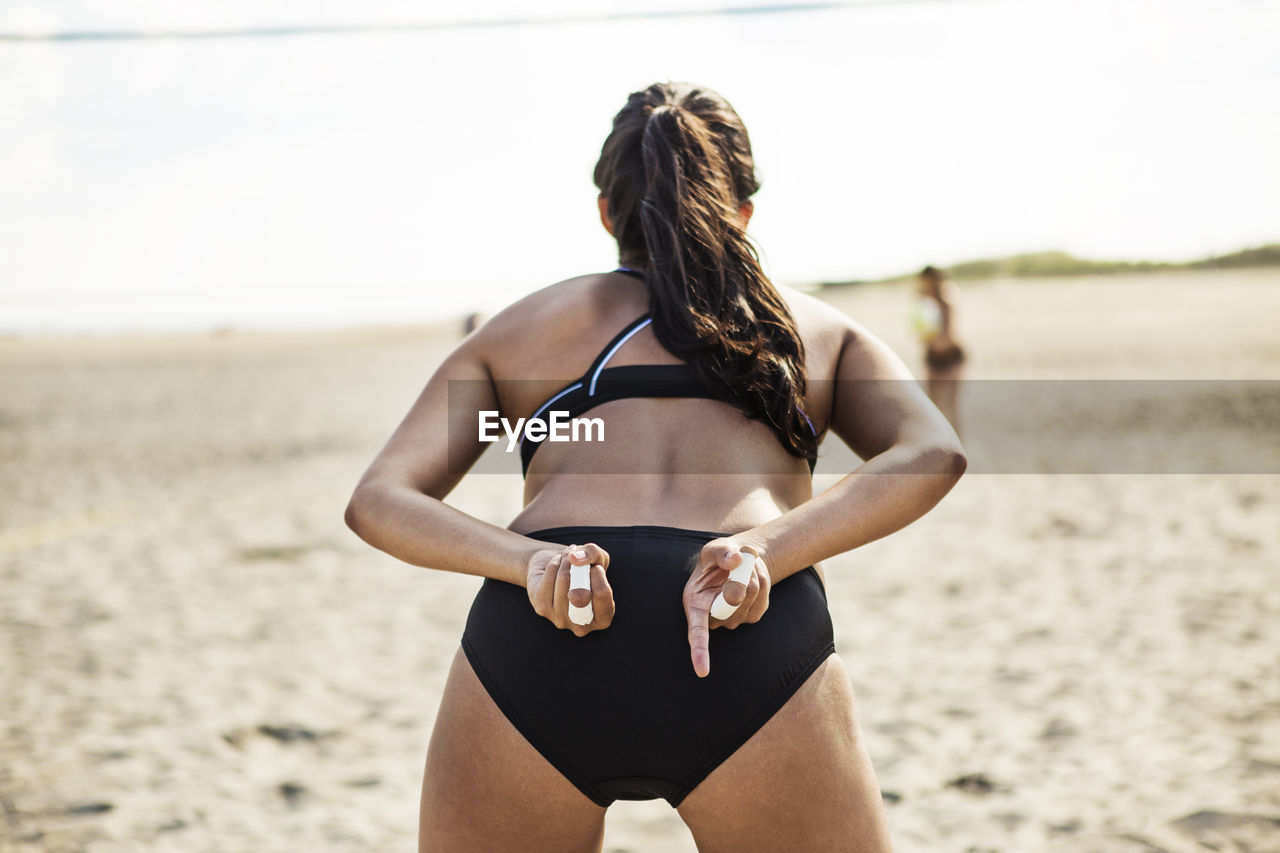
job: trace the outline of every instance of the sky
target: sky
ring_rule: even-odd
[[[692,80],[717,89],[733,103],[749,128],[762,181],[750,230],[774,279],[790,284],[887,276],[922,266],[1018,252],[1061,248],[1088,257],[1181,260],[1280,240],[1280,3],[1260,0],[927,0],[809,11],[270,38],[72,42],[0,40],[0,332],[306,325],[429,319],[500,306],[540,286],[615,265],[615,247],[598,223],[591,171],[613,115],[631,92],[659,79]],[[536,5],[498,0],[464,13],[457,4],[370,0],[361,4],[290,0],[196,3],[8,0],[0,6],[0,34],[98,30],[210,29],[297,24],[438,22],[700,8],[697,3],[546,1]]]

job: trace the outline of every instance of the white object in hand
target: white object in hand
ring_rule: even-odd
[[[570,565],[570,590],[585,589],[589,591],[591,587],[590,578],[591,565]],[[578,625],[583,626],[590,624],[593,619],[593,608],[589,601],[586,606],[579,607],[569,603],[568,614],[571,621]]]
[[[753,574],[756,557],[752,554],[743,552],[741,561],[738,566],[730,571],[728,581],[735,581],[747,587]],[[722,621],[732,616],[737,610],[740,605],[730,605],[725,599],[723,590],[717,596],[710,609],[710,616]]]

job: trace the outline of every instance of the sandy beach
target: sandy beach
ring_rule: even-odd
[[[413,568],[368,548],[341,520],[351,488],[460,332],[454,323],[437,327],[169,336],[0,340],[0,851],[412,851],[422,764],[441,690],[478,580]],[[898,851],[1129,853],[1280,851],[1280,474],[969,473],[937,509],[906,530],[825,564],[833,619]],[[1246,270],[963,284],[956,319],[972,354],[973,379],[1280,379],[1280,271]],[[619,803],[608,815],[604,849],[610,853],[694,850],[676,814],[662,802]],[[902,287],[868,286],[823,293],[919,367]],[[518,478],[484,474],[464,481],[449,502],[504,526],[518,509]]]

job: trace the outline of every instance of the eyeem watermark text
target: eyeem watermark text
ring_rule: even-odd
[[[546,441],[559,442],[604,441],[604,424],[601,418],[570,418],[568,411],[553,411],[548,413],[548,417],[518,418],[513,424],[496,410],[480,410],[478,436],[481,442],[497,442],[501,437],[500,428],[507,438],[507,452],[513,452],[521,439],[537,442]]]

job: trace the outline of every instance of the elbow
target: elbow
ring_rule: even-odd
[[[344,514],[344,521],[348,528],[357,533],[358,519],[357,499],[355,494],[353,494],[346,507]]]
[[[958,481],[967,470],[968,463],[967,456],[962,446],[957,443],[954,447],[950,448],[946,451],[947,455],[947,470],[953,481],[954,482]]]
[[[368,493],[368,488],[361,483],[354,491],[346,507],[344,514],[344,520],[348,528],[360,538],[364,538],[362,531],[364,527],[364,522],[367,517]]]
[[[922,468],[932,474],[946,478],[949,486],[957,483],[967,469],[968,462],[966,454],[962,446],[957,441],[931,445],[924,453],[922,457]]]

